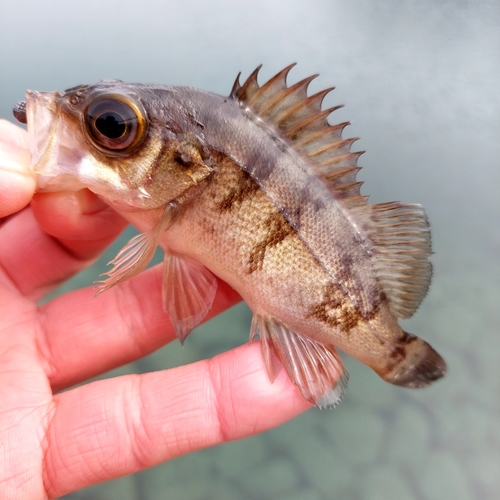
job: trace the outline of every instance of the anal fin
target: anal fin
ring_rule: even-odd
[[[191,330],[199,325],[210,309],[214,299],[217,288],[217,281],[213,274],[204,266],[192,260],[166,252],[164,259],[163,284],[162,293],[164,308],[171,318],[177,336],[182,343]]]
[[[253,316],[250,338],[252,340],[255,336],[260,335],[263,356],[269,378],[272,382],[275,378],[279,369],[278,360],[283,365],[291,379],[299,389],[306,400],[320,408],[326,408],[333,407],[340,402],[348,382],[348,373],[334,347],[314,340],[290,329],[271,318],[264,318],[258,314]]]

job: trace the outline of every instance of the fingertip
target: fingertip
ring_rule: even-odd
[[[0,139],[2,143],[11,145],[26,149],[29,149],[29,139],[27,130],[4,119],[0,119]]]
[[[310,404],[305,400],[298,389],[289,378],[285,370],[281,369],[273,382],[269,381],[262,356],[260,342],[255,341],[228,352],[224,353],[209,360],[212,381],[218,401],[217,406],[223,434],[225,440],[234,440],[271,429],[298,415],[311,408]]]
[[[30,171],[29,166],[31,157],[29,151],[23,148],[0,142],[0,217],[5,217],[13,214],[19,211],[27,205],[32,198],[35,191],[36,185],[34,174]]]

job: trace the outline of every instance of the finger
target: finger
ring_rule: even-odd
[[[261,356],[259,342],[254,342],[208,360],[166,371],[122,377],[95,382],[55,396],[56,410],[49,429],[45,462],[45,483],[49,497],[57,497],[86,486],[135,472],[188,452],[258,433],[275,426],[306,410],[309,406],[282,370],[273,385],[267,380]]]
[[[0,217],[5,217],[21,210],[33,197],[32,206],[38,225],[28,210],[22,216],[6,219],[0,229],[0,241],[9,243],[0,246],[0,262],[2,269],[0,280],[5,284],[12,285],[35,301],[66,279],[83,268],[114,240],[126,225],[124,219],[111,209],[95,195],[89,191],[48,193],[33,195],[35,187],[35,177],[29,169],[30,155],[26,149],[28,139],[26,131],[4,120],[0,120]]]
[[[94,298],[95,289],[91,287],[75,291],[60,297],[40,307],[40,323],[38,344],[46,361],[46,372],[54,391],[60,390],[99,374],[147,355],[175,338],[173,326],[167,314],[163,312],[161,294],[162,266],[158,265]],[[226,283],[219,281],[216,296],[211,310],[205,319],[207,320],[240,301],[240,296]]]
[[[0,142],[0,218],[6,217],[17,212],[26,206],[30,201],[33,196],[35,189],[35,178],[29,167],[31,157],[29,151],[20,147]],[[0,140],[3,140],[2,134]]]
[[[39,193],[34,196],[32,203],[33,213],[42,230],[57,240],[58,244],[62,245],[71,255],[81,260],[90,260],[100,254],[123,230],[128,223],[96,195],[86,188],[78,191],[62,191],[51,193]]]
[[[3,271],[0,275],[0,282],[7,286],[16,288],[19,292],[33,300],[38,300],[59,284],[90,264],[96,254],[107,246],[123,228],[126,224],[122,218],[107,207],[98,212],[87,214],[87,206],[78,199],[74,202],[68,201],[69,196],[55,194],[49,201],[45,196],[42,205],[46,202],[52,206],[52,224],[60,228],[60,236],[67,235],[72,245],[66,245],[63,238],[59,239],[47,234],[37,221],[31,208],[27,208],[9,219],[0,229],[0,264]],[[62,202],[62,197],[67,203]]]
[[[29,150],[29,138],[27,130],[4,119],[0,119],[0,142],[1,142]]]

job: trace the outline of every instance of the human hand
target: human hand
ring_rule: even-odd
[[[283,370],[272,385],[267,379],[258,343],[254,342],[207,360],[165,371],[121,377],[93,382],[59,393],[74,384],[146,355],[175,338],[174,329],[161,308],[161,269],[157,266],[93,299],[95,291],[92,287],[69,293],[37,308],[37,301],[58,284],[90,264],[126,225],[125,221],[89,191],[34,194],[35,180],[28,168],[30,157],[27,147],[27,133],[6,121],[0,120],[0,498],[37,500],[57,497],[88,485],[138,471],[184,453],[261,432],[286,421],[309,407]],[[234,291],[221,281],[210,317],[241,300]]]

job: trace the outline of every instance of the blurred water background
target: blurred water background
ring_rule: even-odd
[[[292,82],[319,71],[322,76],[310,86],[313,91],[336,84],[337,90],[327,98],[326,105],[347,104],[330,118],[331,122],[353,121],[343,135],[361,137],[355,148],[368,151],[360,160],[364,194],[370,194],[372,202],[396,200],[423,203],[432,224],[434,277],[428,296],[414,318],[404,323],[404,329],[424,337],[445,357],[449,365],[448,377],[425,391],[409,391],[386,384],[365,367],[349,358],[350,386],[343,403],[333,411],[312,410],[277,429],[255,437],[184,456],[149,470],[67,495],[66,500],[136,499],[351,500],[497,499],[500,488],[500,167],[500,4],[495,0],[320,0],[298,1],[257,0],[239,3],[230,0],[124,1],[0,0],[0,117],[12,120],[11,107],[24,96],[24,89],[55,90],[112,77],[129,81],[189,85],[227,95],[239,70],[245,77],[261,62],[263,81],[293,61],[300,63],[291,73]],[[251,314],[242,304],[193,332],[182,349],[177,342],[106,376],[162,369],[208,357],[246,342]],[[58,293],[91,284],[130,233],[97,264],[63,286]]]

